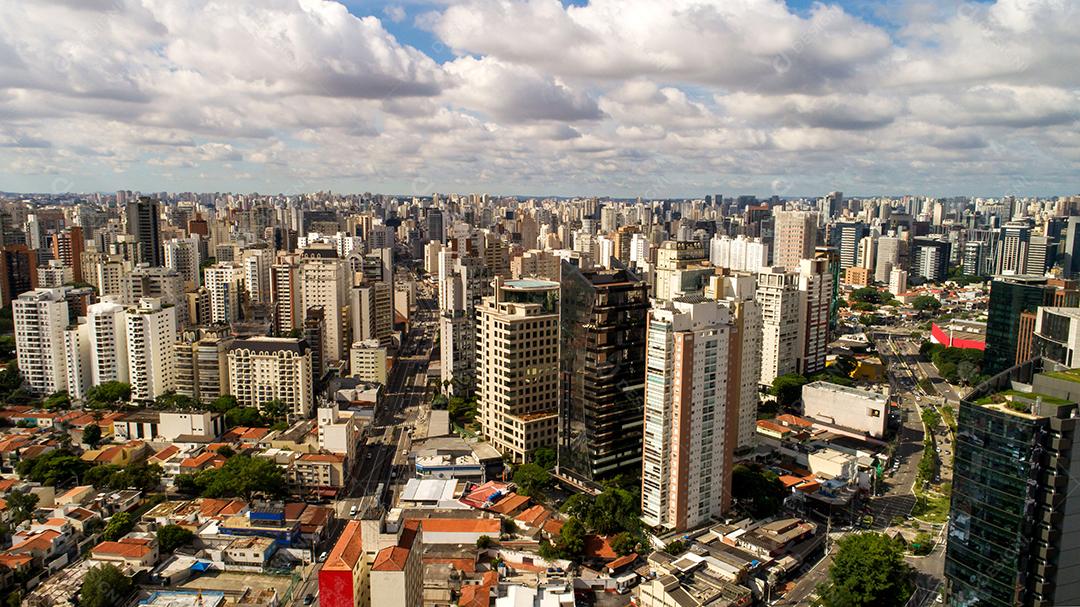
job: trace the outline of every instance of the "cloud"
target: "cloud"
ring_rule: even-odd
[[[496,59],[463,57],[443,65],[448,74],[456,79],[456,85],[448,94],[450,103],[480,110],[500,121],[515,122],[538,120],[547,120],[571,122],[600,119],[602,114],[595,100],[582,92],[574,90],[559,80],[543,75],[533,68],[508,64]]]
[[[383,14],[391,21],[395,23],[401,23],[407,17],[407,13],[403,7],[396,5],[388,5],[383,10]]]

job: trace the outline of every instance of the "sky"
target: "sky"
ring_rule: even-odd
[[[436,192],[661,198],[705,195],[814,196],[836,189],[848,195],[1064,195],[1080,193],[1080,3],[1075,0],[849,0],[841,2],[762,0],[395,0],[36,0],[0,3],[0,191],[64,193],[102,191],[363,192],[426,195]]]

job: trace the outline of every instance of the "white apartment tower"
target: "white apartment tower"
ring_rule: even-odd
[[[65,364],[67,375],[67,389],[69,396],[73,399],[83,399],[91,386],[90,367],[90,343],[88,325],[85,318],[80,318],[77,323],[68,327],[64,333]]]
[[[761,308],[762,322],[762,357],[760,383],[769,387],[777,376],[798,372],[798,357],[800,350],[800,305],[801,297],[798,285],[798,274],[781,267],[772,267],[758,273],[756,299]]]
[[[219,262],[204,270],[205,286],[210,297],[211,321],[216,324],[229,324],[239,319],[240,309],[240,293],[243,288],[244,275],[243,266],[232,262]]]
[[[157,298],[143,298],[136,307],[129,308],[125,315],[127,353],[132,400],[149,401],[175,388],[176,378],[176,360],[174,346],[176,339],[175,319],[176,307]]]
[[[775,223],[774,252],[774,265],[790,270],[797,269],[801,260],[813,257],[817,243],[818,215],[814,212],[777,210],[774,215]]]
[[[200,271],[201,260],[198,234],[187,238],[178,238],[165,241],[163,248],[165,266],[177,271],[181,276],[187,291],[201,286]]]
[[[479,321],[477,344],[478,409],[482,434],[495,448],[515,462],[526,462],[536,448],[555,447],[557,441],[559,396],[559,283],[532,279],[505,281],[498,277],[494,284],[495,294],[485,298],[478,310]]]
[[[642,520],[650,526],[678,530],[693,528],[723,514],[730,504],[730,479],[737,432],[727,423],[732,409],[739,406],[729,400],[728,374],[730,349],[730,315],[726,306],[699,296],[687,296],[664,302],[650,311],[647,323],[645,402],[642,481]]]
[[[90,373],[92,386],[111,381],[129,382],[129,373],[126,323],[125,318],[126,308],[113,300],[107,299],[87,307],[87,321],[90,346]]]
[[[47,395],[67,389],[67,374],[65,362],[64,332],[69,323],[68,306],[63,289],[36,289],[21,294],[12,301],[18,366],[26,388],[34,394]]]
[[[296,266],[290,261],[284,260],[276,264],[272,265],[269,271],[270,283],[270,295],[274,311],[274,330],[279,335],[286,335],[303,323],[299,321],[299,287]]]

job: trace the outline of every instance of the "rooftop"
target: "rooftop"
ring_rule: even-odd
[[[528,278],[523,279],[511,280],[504,282],[504,288],[523,290],[545,290],[559,288],[559,283],[552,281]]]

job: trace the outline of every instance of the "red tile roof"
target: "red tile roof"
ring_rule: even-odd
[[[500,514],[509,514],[516,511],[529,503],[530,499],[529,497],[516,494],[510,494],[500,500],[487,509]]]
[[[423,519],[419,521],[425,533],[486,533],[495,537],[499,535],[501,528],[501,521],[495,518],[483,519],[437,518]]]
[[[92,555],[96,557],[109,556],[118,556],[124,558],[135,558],[142,559],[151,553],[153,549],[149,542],[142,541],[142,542],[123,539],[119,541],[109,541],[101,542],[92,549]]]
[[[403,571],[410,553],[409,549],[398,546],[393,546],[382,549],[376,556],[371,568],[372,571]]]
[[[349,520],[322,567],[322,571],[352,571],[363,556],[361,521],[357,520]]]

